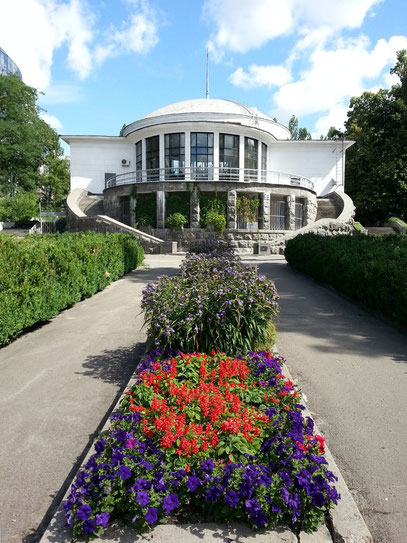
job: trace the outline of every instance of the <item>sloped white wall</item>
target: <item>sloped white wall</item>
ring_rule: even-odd
[[[336,188],[343,191],[342,180],[342,151],[341,142],[303,142],[289,141],[287,142],[271,145],[270,156],[269,169],[303,176],[309,178],[314,182],[314,186],[317,196],[329,193]]]
[[[105,173],[111,173],[120,174],[135,169],[135,150],[134,145],[123,138],[113,138],[109,139],[89,138],[89,140],[83,139],[70,139],[71,171],[71,191],[78,187],[94,193],[101,194],[105,187]],[[122,167],[122,159],[130,160],[130,166],[126,167]]]

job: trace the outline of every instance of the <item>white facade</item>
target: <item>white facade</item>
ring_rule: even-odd
[[[183,134],[183,178],[187,181],[194,178],[194,172],[191,147],[192,133],[212,134],[213,141],[207,175],[212,176],[212,181],[217,181],[223,172],[219,154],[226,152],[219,143],[223,135],[235,136],[237,161],[234,168],[233,179],[238,182],[250,180],[264,181],[271,184],[290,184],[290,179],[297,176],[306,180],[318,196],[337,190],[344,190],[344,165],[345,150],[353,143],[345,141],[292,141],[288,129],[255,109],[227,100],[199,99],[181,102],[164,107],[125,127],[122,136],[61,136],[64,141],[70,144],[71,154],[71,189],[82,188],[90,192],[101,194],[105,188],[106,179],[111,175],[117,176],[117,183],[130,183],[133,175],[134,182],[142,182],[144,173],[148,170],[147,139],[158,135],[157,163],[154,167],[157,174],[157,181],[166,180],[169,169],[165,136],[171,134]],[[247,139],[256,142],[256,165],[251,164],[248,177]],[[142,151],[136,158],[136,143]],[[195,147],[195,153],[199,152],[200,147]]]

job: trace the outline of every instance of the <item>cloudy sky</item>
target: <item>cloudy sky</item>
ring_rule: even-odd
[[[342,126],[351,97],[368,90],[390,87],[396,81],[389,74],[398,50],[407,47],[407,4],[405,0],[104,0],[1,0],[0,45],[19,66],[25,82],[43,92],[39,102],[49,123],[62,134],[92,134],[117,135],[121,127],[158,108],[173,102],[205,96],[205,68],[207,47],[210,55],[210,97],[232,99],[252,106],[286,124],[294,113],[315,137],[325,134],[331,125]]]

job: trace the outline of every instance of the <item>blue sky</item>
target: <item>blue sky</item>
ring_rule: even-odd
[[[396,51],[407,46],[407,3],[403,0],[121,0],[99,2],[91,0],[2,0],[2,16],[0,20],[0,45],[20,67],[25,82],[44,92],[39,101],[47,121],[62,134],[92,134],[117,135],[121,127],[168,103],[205,96],[206,47],[210,52],[210,97],[236,100],[252,106],[286,124],[293,113],[317,138],[332,125],[340,127],[345,119],[350,97],[396,83],[388,71],[395,63]]]

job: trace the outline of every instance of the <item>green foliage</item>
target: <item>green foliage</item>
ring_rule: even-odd
[[[69,163],[62,155],[62,151],[56,150],[46,155],[39,179],[42,209],[55,210],[64,208],[66,198],[69,193],[70,187],[70,172]]]
[[[357,142],[347,151],[346,162],[346,189],[356,205],[358,219],[367,224],[373,224],[377,221],[384,221],[390,215],[396,215],[407,221],[407,148],[405,144],[407,137],[407,58],[406,51],[400,51],[397,55],[397,62],[391,73],[399,76],[400,82],[389,90],[382,89],[375,93],[367,92],[351,99],[346,126],[346,137]]]
[[[347,295],[388,316],[392,319],[407,326],[407,238],[403,236],[346,236],[324,237],[312,234],[298,235],[287,243],[285,255],[290,265],[318,280],[331,285]]]
[[[31,190],[41,186],[40,166],[46,164],[46,160],[49,155],[61,156],[62,152],[57,133],[39,116],[40,110],[36,105],[37,91],[33,88],[26,85],[14,74],[0,75],[0,193],[14,195],[19,190]]]
[[[99,234],[91,232],[87,233],[37,236],[31,236],[22,240],[17,240],[11,236],[0,235],[0,307],[0,344],[8,343],[24,329],[38,322],[45,321],[57,315],[59,311],[68,307],[84,298],[92,295],[140,264],[143,259],[144,254],[135,237],[122,234]]]
[[[395,223],[399,226],[400,226],[399,230],[406,231],[407,231],[407,223],[397,217],[389,217],[391,218],[387,219],[387,222],[391,223]]]
[[[169,216],[166,220],[166,227],[172,229],[182,227],[186,224],[188,223],[188,221],[184,215],[180,213],[173,213],[173,214]]]
[[[187,219],[186,225],[190,222],[190,192],[170,192],[166,194],[166,208],[168,215],[172,215],[176,213],[181,214]]]
[[[206,226],[210,225],[214,228],[215,232],[216,232],[222,235],[226,226],[226,219],[225,215],[215,210],[210,209],[206,213],[205,218],[205,222]]]
[[[133,197],[136,201],[135,214],[137,227],[144,226],[150,226],[154,228],[156,225],[156,193],[139,194],[135,191],[131,193]]]
[[[291,118],[290,117],[288,128],[291,134],[293,140],[311,140],[312,138],[311,134],[310,134],[306,128],[298,126],[299,122],[297,117],[293,114]]]
[[[245,196],[241,196],[237,198],[237,203],[236,205],[238,213],[246,222],[255,222],[257,219],[257,211],[259,206],[259,202],[258,198],[249,198]]]
[[[227,193],[223,192],[222,193],[214,192],[199,192],[200,220],[201,227],[205,227],[207,225],[206,218],[208,211],[214,211],[221,215],[226,217],[227,197]]]
[[[364,228],[360,222],[356,221],[354,221],[353,225],[355,230],[359,233],[366,233],[366,229]]]
[[[0,199],[0,221],[9,222],[13,221],[17,223],[24,223],[31,220],[31,219],[39,216],[38,195],[34,192],[26,192],[18,192],[14,197],[8,196]]]

